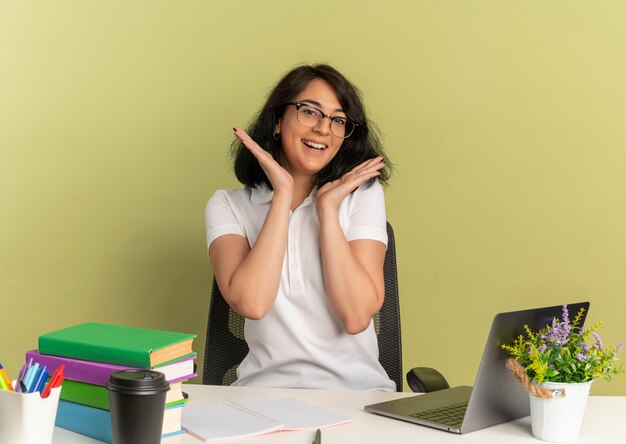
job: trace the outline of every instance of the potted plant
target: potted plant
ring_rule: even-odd
[[[602,325],[602,321],[587,329],[579,325],[584,311],[582,307],[571,322],[568,309],[564,304],[561,319],[553,319],[552,324],[534,333],[528,326],[524,326],[526,334],[518,337],[510,344],[500,346],[513,357],[507,361],[507,367],[529,391],[533,435],[538,439],[554,442],[569,442],[577,439],[579,432],[591,384],[595,379],[602,378],[609,380],[615,375],[624,374],[621,366],[616,366],[617,354],[623,346],[623,342],[616,346],[604,346],[597,331]]]

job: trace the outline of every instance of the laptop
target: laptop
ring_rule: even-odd
[[[527,325],[535,332],[552,323],[553,318],[562,319],[562,305],[497,314],[494,318],[473,388],[469,386],[454,387],[424,394],[365,406],[365,411],[455,433],[467,433],[529,415],[529,396],[523,387],[504,367],[509,355],[499,347],[504,343],[510,343],[521,334],[525,334],[522,326]],[[567,304],[571,320],[583,306],[585,310],[579,326],[583,325],[589,309],[589,302]]]

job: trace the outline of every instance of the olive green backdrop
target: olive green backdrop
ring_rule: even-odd
[[[236,187],[227,152],[233,126],[247,124],[280,74],[301,62],[331,62],[363,90],[368,111],[383,133],[386,149],[398,169],[386,193],[388,214],[397,232],[405,368],[422,364],[440,369],[453,384],[472,384],[492,317],[496,312],[589,299],[592,303],[589,320],[606,322],[600,331],[606,344],[626,340],[626,173],[626,4],[621,1],[320,1],[303,3],[290,1],[0,1],[0,360],[14,376],[26,350],[36,347],[38,334],[88,320],[198,333],[195,348],[202,358],[211,275],[204,239],[204,204],[217,188]],[[593,393],[626,395],[625,376],[614,383],[595,382]]]

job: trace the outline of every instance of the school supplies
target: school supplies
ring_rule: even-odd
[[[182,390],[182,381],[195,377],[194,364],[196,356],[191,347],[195,334],[190,334],[112,325],[88,322],[41,335],[38,342],[39,349],[28,351],[25,357],[53,369],[63,365],[65,378],[57,418],[57,426],[105,441],[111,439],[110,410],[109,394],[104,386],[113,372],[126,370],[151,369],[163,373],[170,386],[166,396],[165,415],[162,436],[183,432],[180,421],[182,408],[188,400]]]
[[[62,364],[56,369],[47,385],[41,395],[42,398],[48,398],[51,389],[61,386],[64,379],[63,371],[65,366]]]
[[[48,379],[49,375],[46,366],[42,366],[33,380],[33,382],[30,388],[31,392],[37,391],[41,393],[44,388],[44,386]]]
[[[111,374],[116,371],[136,369],[138,368],[101,362],[81,360],[72,358],[42,354],[37,352],[37,350],[31,350],[26,353],[26,361],[32,359],[41,365],[45,365],[50,369],[54,369],[63,364],[65,365],[64,377],[68,380],[79,381],[100,386],[104,386]],[[166,380],[170,383],[181,381],[193,378],[197,376],[194,372],[194,362],[196,358],[195,352],[194,354],[170,363],[154,367],[154,369],[164,374]]]
[[[46,398],[49,394],[50,390],[61,385],[63,369],[60,367],[49,383],[48,380],[49,375],[47,366],[38,364],[31,359],[21,368],[14,387],[8,376],[4,367],[0,363],[0,389],[3,391],[8,391],[26,394],[31,393],[38,392],[42,398]]]
[[[0,389],[3,390],[14,391],[11,381],[1,363],[0,366]]]
[[[193,355],[192,342],[196,335],[190,334],[147,329],[88,322],[38,336],[38,353],[114,364],[149,369],[153,367]]]
[[[8,444],[51,444],[61,387],[51,389],[48,398],[42,398],[38,392],[24,393],[6,390],[0,390],[0,442]]]
[[[60,400],[56,420],[56,426],[99,440],[110,443],[112,442],[112,435],[110,411],[96,408],[68,401]],[[162,438],[184,433],[180,426],[181,420],[181,415],[183,410],[182,405],[170,408],[165,408],[164,415],[162,433]]]
[[[65,379],[63,386],[63,390],[61,394],[61,399],[105,410],[110,410],[109,395],[106,388],[103,386]],[[166,393],[165,404],[165,408],[179,405],[184,405],[187,401],[183,395],[181,382],[169,384],[170,388]]]
[[[314,439],[313,444],[321,444],[321,430],[319,429],[317,429],[315,434],[315,438]]]
[[[220,402],[197,406],[187,407],[183,410],[182,423],[184,429],[200,439],[211,442],[228,438],[239,438],[255,436],[282,430],[306,430],[347,423],[353,420],[349,417],[297,400],[289,398],[276,399],[239,404],[226,400]]]
[[[57,374],[57,378],[47,383],[49,375],[46,366],[30,360],[22,366],[14,385],[10,379],[4,367],[0,363],[0,443],[23,444],[49,444],[52,439],[55,417],[61,389],[59,375],[62,375],[62,368]]]
[[[39,364],[35,362],[34,364],[28,367],[23,380],[23,391],[27,393],[31,393],[34,379],[39,372]]]

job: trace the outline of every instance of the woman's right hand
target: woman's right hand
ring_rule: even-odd
[[[271,154],[262,148],[241,128],[233,128],[235,134],[255,157],[271,183],[275,194],[281,194],[286,193],[293,195],[294,183],[293,178],[289,172],[285,169],[273,158]]]
[[[281,274],[286,250],[289,225],[289,210],[293,197],[294,180],[287,170],[283,168],[264,150],[241,129],[237,128],[235,134],[258,161],[274,189],[274,195],[262,226],[254,245],[250,245],[247,238],[236,234],[220,236],[210,244],[209,253],[214,273],[223,296],[230,306],[241,315],[249,319],[261,319],[272,307],[280,288]],[[251,220],[247,223],[256,224],[256,220]]]

